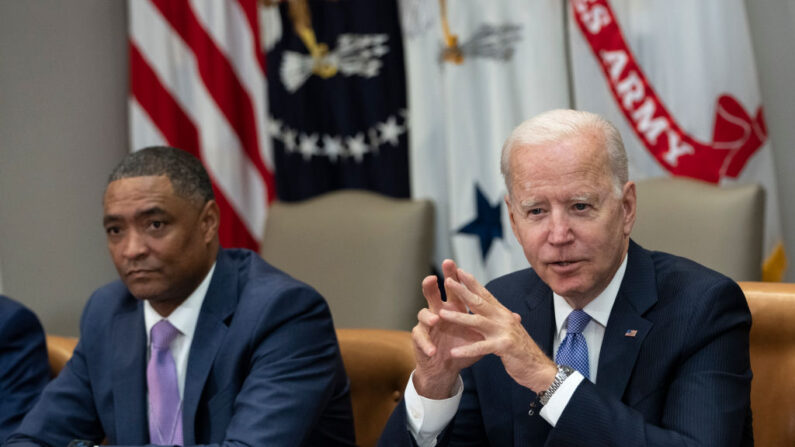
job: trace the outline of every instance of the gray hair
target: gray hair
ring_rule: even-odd
[[[107,183],[126,178],[148,176],[158,176],[165,175],[171,183],[177,195],[186,199],[198,202],[202,204],[214,199],[211,181],[206,171],[199,160],[188,152],[168,146],[151,146],[129,154],[114,168],[109,177]]]
[[[501,169],[508,192],[511,193],[511,183],[510,158],[511,152],[515,146],[534,146],[548,144],[569,137],[581,134],[588,130],[597,130],[602,136],[606,147],[616,195],[620,196],[624,185],[629,180],[628,169],[628,161],[622,138],[616,127],[607,120],[596,114],[584,111],[557,109],[537,115],[525,121],[515,128],[503,145],[501,157]]]

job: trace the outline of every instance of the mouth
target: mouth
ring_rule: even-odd
[[[566,273],[570,273],[578,269],[582,261],[580,260],[563,260],[559,261],[553,261],[546,264],[555,272],[564,274]]]
[[[149,275],[155,272],[155,270],[149,269],[137,269],[133,270],[129,270],[126,275],[129,278],[133,278],[145,276]]]

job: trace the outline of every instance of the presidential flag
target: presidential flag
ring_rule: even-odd
[[[550,109],[569,107],[564,24],[565,5],[558,0],[523,1],[519,0],[491,1],[467,0],[447,1],[402,0],[400,4],[407,64],[412,196],[433,199],[436,209],[436,235],[435,260],[437,267],[443,258],[452,258],[483,282],[529,265],[512,232],[504,199],[507,191],[499,169],[501,146],[514,127],[529,117]]]
[[[303,1],[282,2],[266,10],[266,46],[270,101],[269,132],[272,139],[278,197],[284,201],[302,200],[328,191],[345,188],[367,189],[396,197],[409,197],[406,97],[403,52],[395,0]]]
[[[762,185],[766,193],[765,235],[765,259],[762,271],[764,280],[780,281],[787,265],[783,247],[773,155],[764,120],[744,0],[682,0],[641,2],[633,0],[572,0],[570,4],[570,35],[575,106],[601,114],[616,124],[624,138],[630,162],[630,176],[635,179],[664,176],[684,176],[722,185],[754,182]]]
[[[129,104],[131,149],[137,150],[150,145],[170,145],[190,152],[202,161],[210,175],[221,212],[220,241],[224,247],[246,247],[257,251],[265,222],[268,201],[275,197],[272,156],[266,132],[267,100],[264,60],[256,0],[129,0],[129,38],[131,93]]]

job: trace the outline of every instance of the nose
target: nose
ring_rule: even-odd
[[[146,254],[148,250],[148,246],[144,237],[135,231],[130,231],[125,236],[122,248],[122,254],[125,258],[133,260],[141,257]]]
[[[560,245],[567,244],[573,241],[574,237],[568,216],[562,212],[558,212],[553,210],[548,221],[549,228],[548,231],[548,242],[553,245]]]

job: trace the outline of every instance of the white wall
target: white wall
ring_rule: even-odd
[[[28,1],[0,0],[0,258],[2,262],[3,292],[33,308],[49,332],[76,335],[78,318],[86,299],[96,287],[116,277],[104,244],[101,201],[105,180],[110,170],[128,150],[126,123],[127,59],[126,36],[126,7],[124,2],[103,0],[57,1],[32,0]]]
[[[126,32],[126,3],[121,0],[0,0],[0,257],[3,292],[27,304],[38,313],[49,333],[76,334],[80,311],[92,290],[116,276],[106,251],[101,226],[101,198],[106,176],[112,167],[128,150],[126,123],[127,61]],[[790,85],[795,71],[795,2],[748,1],[749,15],[768,126],[776,157],[784,227],[791,264],[787,279],[795,282],[795,205],[792,200],[795,189],[795,125],[795,89]]]
[[[791,282],[795,281],[795,200],[795,127],[793,123],[795,116],[795,51],[795,1],[762,1],[746,0],[749,21],[751,29],[765,116],[770,140],[773,146],[777,172],[777,180],[779,187],[780,202],[786,249],[789,259],[789,268],[785,279]]]

